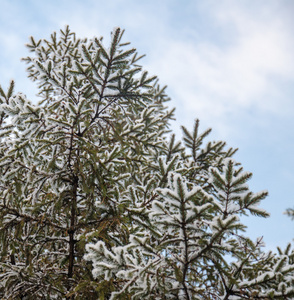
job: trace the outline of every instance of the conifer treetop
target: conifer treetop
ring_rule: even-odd
[[[174,110],[166,106],[169,100],[164,87],[160,86],[156,76],[149,76],[139,63],[142,56],[123,39],[123,30],[116,28],[112,32],[109,47],[105,46],[102,38],[80,39],[67,27],[58,34],[53,33],[49,39],[35,40],[32,36],[27,46],[32,54],[23,60],[27,63],[28,77],[37,83],[40,101],[36,104],[21,93],[15,93],[13,80],[7,91],[0,87],[0,299],[115,299],[292,299],[294,295],[294,255],[290,244],[276,253],[263,251],[263,239],[252,240],[246,236],[246,227],[239,218],[250,214],[259,217],[269,217],[268,213],[259,206],[267,194],[266,190],[254,194],[247,185],[253,174],[244,171],[240,163],[232,158],[237,149],[228,148],[223,141],[205,142],[211,130],[200,132],[197,118],[192,131],[182,126],[183,140],[178,142],[170,130],[170,123],[174,118]]]

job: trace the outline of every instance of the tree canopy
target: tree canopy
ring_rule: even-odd
[[[223,141],[204,142],[211,130],[200,132],[197,118],[192,131],[182,126],[183,140],[178,142],[169,127],[175,111],[167,106],[169,98],[155,76],[149,76],[139,63],[141,57],[133,47],[122,41],[123,31],[119,28],[113,29],[109,48],[104,47],[103,38],[81,39],[67,27],[58,36],[54,32],[49,39],[36,41],[32,36],[28,45],[32,55],[24,59],[28,65],[28,75],[38,86],[40,103],[33,103],[21,93],[14,93],[14,81],[6,91],[0,87],[0,296],[4,299],[129,299],[294,299],[294,253],[289,244],[285,250],[278,248],[278,253],[264,252],[262,238],[253,241],[245,235],[247,229],[240,220],[241,216],[250,214],[260,217],[267,217],[268,213],[258,206],[268,192],[253,193],[247,184],[252,174],[244,171],[240,163],[232,158],[237,149],[228,148]]]

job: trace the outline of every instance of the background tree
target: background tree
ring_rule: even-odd
[[[290,219],[294,219],[294,209],[292,208],[288,208],[285,212],[286,215],[290,217],[292,218]]]
[[[20,93],[15,94],[13,81],[7,92],[0,88],[1,139],[0,150],[0,243],[1,247],[0,278],[0,296],[5,299],[61,299],[65,298],[90,299],[135,299],[144,297],[150,299],[260,299],[293,297],[293,252],[289,246],[278,255],[261,251],[262,239],[253,242],[242,234],[246,227],[239,222],[239,216],[249,213],[263,217],[269,215],[257,206],[267,193],[252,193],[246,184],[252,174],[243,171],[239,164],[231,158],[236,150],[226,147],[225,142],[210,142],[203,146],[203,140],[211,130],[200,133],[197,119],[192,133],[183,127],[184,144],[175,141],[175,135],[168,136],[169,124],[174,112],[164,105],[169,99],[155,77],[151,77],[140,67],[137,51],[121,41],[123,31],[117,28],[113,31],[109,48],[105,48],[101,38],[79,39],[67,27],[58,38],[54,32],[49,40],[31,41],[28,45],[34,56],[27,58],[29,77],[38,83],[40,101],[36,106]]]

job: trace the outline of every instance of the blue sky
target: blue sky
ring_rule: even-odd
[[[199,118],[203,130],[210,127],[214,130],[210,139],[227,141],[228,145],[240,148],[235,158],[243,164],[245,170],[254,172],[250,184],[253,191],[268,190],[270,195],[261,205],[272,214],[269,219],[261,219],[252,217],[244,219],[250,237],[263,236],[269,250],[278,245],[283,247],[294,238],[294,223],[283,214],[286,208],[294,206],[294,97],[294,2],[290,0],[241,0],[237,1],[215,0],[163,0],[159,1],[151,0],[111,0],[107,1],[93,0],[54,0],[48,1],[26,0],[0,0],[0,83],[5,89],[11,79],[15,79],[17,91],[24,92],[32,100],[36,99],[37,88],[26,78],[25,65],[19,58],[27,56],[28,52],[24,45],[30,36],[37,38],[48,38],[53,31],[57,31],[67,24],[81,37],[104,36],[107,44],[112,28],[119,26],[125,29],[125,41],[130,41],[140,54],[148,54],[142,61],[144,69],[159,77],[161,83],[168,86],[167,90],[172,99],[170,106],[175,106],[177,121],[173,125],[174,130],[180,137],[180,124],[192,129],[194,118]]]

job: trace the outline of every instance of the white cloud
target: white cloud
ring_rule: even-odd
[[[224,43],[212,40],[204,40],[197,42],[190,40],[175,40],[171,38],[164,38],[159,41],[157,47],[163,49],[168,49],[164,52],[160,50],[156,52],[157,56],[153,55],[150,65],[151,70],[159,70],[160,78],[168,82],[175,97],[183,104],[180,108],[184,109],[189,116],[193,113],[229,135],[235,130],[231,125],[231,120],[228,123],[226,117],[231,118],[238,115],[242,118],[242,114],[248,114],[250,110],[264,111],[284,115],[292,112],[284,109],[286,105],[292,105],[280,85],[281,81],[294,80],[294,56],[293,52],[294,46],[292,34],[287,25],[287,19],[283,19],[281,14],[276,14],[276,6],[268,2],[266,8],[266,13],[262,13],[265,6],[259,6],[247,8],[230,1],[224,1],[225,5],[210,7],[206,13],[211,14],[215,21],[214,26],[219,28],[219,34]],[[252,9],[256,10],[252,17]]]
[[[294,58],[292,33],[289,24],[291,17],[287,13],[287,8],[271,0],[265,2],[225,1],[188,2],[180,7],[177,15],[176,2],[163,1],[156,5],[152,2],[141,2],[131,1],[127,4],[123,1],[110,1],[102,5],[96,1],[72,2],[66,0],[60,3],[56,11],[56,1],[41,4],[37,1],[33,1],[33,8],[39,17],[47,16],[37,34],[41,37],[49,37],[51,28],[57,30],[67,24],[82,37],[86,36],[103,35],[109,40],[109,34],[113,27],[117,25],[126,28],[126,38],[147,55],[145,66],[151,73],[158,74],[162,82],[168,84],[170,93],[177,101],[178,115],[186,115],[185,121],[198,117],[209,125],[229,136],[236,129],[230,125],[234,116],[249,114],[251,110],[265,111],[284,114],[283,105],[292,105],[279,84],[283,80],[293,80]],[[10,35],[0,31],[0,36],[7,53],[11,51],[18,60],[22,56],[25,50],[18,40],[20,34]],[[200,16],[208,19],[201,22],[196,18]],[[10,68],[7,73],[12,74],[16,69]],[[23,25],[31,28],[38,23],[31,25]],[[191,18],[183,19],[185,14]],[[18,22],[26,20],[23,16]],[[176,16],[182,19],[176,20]]]

